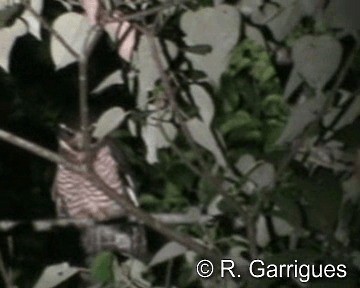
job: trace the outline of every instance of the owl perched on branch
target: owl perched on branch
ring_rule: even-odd
[[[90,219],[98,221],[108,221],[120,218],[129,219],[122,207],[108,196],[104,191],[98,189],[95,184],[88,180],[85,176],[75,172],[62,165],[58,165],[53,188],[53,198],[56,204],[57,212],[59,217],[67,217],[77,219]],[[121,157],[115,157],[116,149],[115,145],[108,139],[98,140],[92,140],[90,144],[90,148],[87,154],[82,148],[82,133],[71,129],[64,125],[60,125],[59,142],[59,153],[68,161],[75,164],[85,164],[85,161],[90,161],[93,170],[107,185],[115,190],[120,194],[128,197],[129,201],[138,206],[137,198],[134,192],[134,186],[129,175],[126,172]],[[85,252],[90,256],[105,250],[110,250],[125,255],[131,255],[137,257],[143,257],[146,251],[146,242],[144,229],[141,225],[136,226],[128,224],[106,224],[100,223],[92,227],[79,227],[81,230],[82,242]]]

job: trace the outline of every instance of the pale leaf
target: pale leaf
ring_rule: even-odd
[[[161,263],[168,261],[176,257],[183,255],[187,250],[187,248],[176,242],[170,242],[166,244],[154,255],[154,256],[151,261],[150,260],[149,266],[154,266]]]
[[[342,47],[336,39],[328,35],[320,36],[312,36],[306,35],[295,42],[292,52],[295,66],[299,74],[313,87],[321,90],[331,78],[337,70],[340,64],[342,55]]]
[[[91,29],[91,26],[85,17],[80,14],[71,12],[60,15],[54,22],[53,27],[61,36],[72,48],[79,55],[83,53],[85,41],[89,38],[87,36]],[[51,55],[57,69],[62,68],[76,61],[77,60],[63,45],[57,38],[52,35],[51,38]]]
[[[172,141],[176,137],[177,131],[174,125],[168,122],[170,118],[170,114],[166,112],[157,112],[147,118],[147,123],[141,128],[141,135],[146,145],[147,152],[146,159],[148,163],[152,164],[158,162],[157,152],[159,149],[168,147],[172,144],[168,141]]]
[[[265,247],[269,244],[270,240],[270,236],[267,228],[266,221],[265,217],[261,215],[258,219],[256,223],[256,241],[257,245],[261,247]]]
[[[127,113],[120,107],[114,107],[105,112],[101,116],[95,125],[95,129],[92,136],[98,139],[102,139],[103,138],[117,128],[123,121],[127,115]]]
[[[41,25],[40,21],[29,11],[27,10],[23,13],[22,17],[23,19],[27,24],[28,28],[28,32],[38,39],[41,40]],[[31,6],[36,13],[41,15],[42,10],[44,5],[43,4],[43,0],[31,0],[30,3]]]
[[[210,96],[205,89],[198,85],[191,85],[190,87],[190,91],[193,97],[193,99],[195,103],[199,110],[199,113],[203,121],[204,121],[209,127],[213,119],[215,111],[215,108],[212,100]]]
[[[287,82],[286,85],[284,95],[285,99],[287,99],[296,91],[303,81],[298,72],[294,67],[291,72]]]
[[[256,185],[258,190],[265,189],[271,189],[274,187],[275,183],[275,169],[272,164],[268,163],[262,163],[252,171],[248,176]]]
[[[11,27],[5,28],[0,29],[0,65],[5,71],[9,72],[9,64],[10,54],[14,44],[17,38],[23,35],[27,32],[27,28],[23,21],[22,21],[18,19]]]
[[[221,74],[226,70],[229,59],[229,54],[237,42],[240,34],[240,13],[236,8],[228,5],[219,5],[213,8],[207,7],[194,12],[190,10],[182,15],[180,24],[182,30],[186,33],[185,41],[188,46],[203,45],[208,45],[212,47],[212,52],[205,55],[198,55],[190,53],[187,53],[187,57],[192,61],[194,68],[205,72],[212,83],[218,86]]]
[[[154,89],[154,85],[156,81],[160,78],[159,70],[156,64],[151,46],[148,37],[142,36],[140,40],[139,46],[136,53],[135,61],[135,65],[139,71],[139,94],[137,100],[137,106],[141,109],[145,109],[147,102],[147,97],[148,93]],[[164,69],[168,69],[168,64],[165,57],[160,44],[158,38],[154,38],[155,44],[160,55],[161,63]],[[175,58],[178,53],[178,49],[173,43],[169,41],[165,41],[165,45],[168,51],[171,58]]]
[[[70,267],[68,263],[60,263],[62,264],[51,265],[53,266],[48,266],[43,272],[40,278],[35,285],[34,288],[50,288],[58,286],[60,284],[76,274],[79,273],[79,269],[74,267]]]
[[[306,100],[306,102],[299,104],[292,108],[290,117],[281,135],[277,141],[278,144],[281,145],[286,143],[290,143],[292,141],[303,132],[306,127],[315,120],[316,120],[323,106],[326,98],[323,96],[318,97]]]
[[[99,93],[111,86],[114,85],[116,85],[123,84],[123,80],[121,76],[121,72],[120,70],[116,70],[104,79],[92,92],[93,93]]]
[[[120,23],[110,23],[105,26],[105,29],[113,41],[119,41],[118,51],[118,55],[123,59],[128,62],[130,62],[132,58],[134,51],[136,39],[136,29],[132,28],[129,22],[124,21]]]
[[[272,32],[276,40],[281,41],[293,31],[296,26],[300,21],[303,15],[302,7],[300,1],[296,0],[274,0],[279,5],[278,10],[276,14],[267,24],[269,28]]]
[[[226,167],[226,162],[223,154],[215,138],[213,133],[207,123],[204,122],[196,118],[194,118],[186,122],[186,124],[192,137],[195,142],[212,153],[215,158],[217,163],[222,167]]]
[[[244,154],[246,155],[241,156],[239,160],[236,162],[235,167],[244,175],[246,175],[249,171],[255,167],[256,163],[255,159],[252,155],[248,154]]]

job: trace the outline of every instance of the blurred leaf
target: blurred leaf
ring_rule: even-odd
[[[113,266],[115,287],[130,287],[128,286],[135,287],[148,288],[152,287],[151,283],[145,279],[144,280],[143,274],[147,272],[148,266],[136,259],[128,259],[128,260],[119,264],[118,261],[113,261],[114,265]]]
[[[153,256],[153,257],[149,264],[149,266],[154,266],[161,263],[168,261],[174,258],[179,256],[184,255],[187,250],[188,249],[176,242],[170,242],[166,244]]]
[[[342,47],[336,39],[328,35],[318,36],[312,36],[306,35],[295,42],[292,51],[295,68],[308,83],[308,84],[317,89],[322,89],[331,78],[337,70],[340,64],[342,55]]]
[[[300,198],[297,196],[293,196],[288,192],[292,192],[290,191],[284,191],[284,193],[278,194],[276,196],[275,204],[279,209],[279,211],[276,211],[275,214],[287,221],[290,224],[294,227],[298,229],[302,227],[302,217],[300,207],[296,202],[297,198]]]
[[[356,30],[360,29],[360,19],[358,16],[358,11],[360,11],[360,5],[359,1],[355,0],[331,0],[325,11],[324,18],[327,24],[328,25],[333,28],[342,28],[348,30]]]
[[[196,118],[187,121],[186,124],[193,139],[198,144],[212,153],[216,160],[218,165],[223,166],[221,167],[226,167],[226,162],[223,153],[220,148],[218,143],[214,136],[213,132],[210,129],[207,124],[203,122]]]
[[[319,170],[316,175],[306,178],[296,177],[295,182],[298,187],[302,191],[305,203],[306,203],[305,208],[309,222],[310,228],[327,233],[331,233],[335,231],[338,216],[338,212],[340,208],[342,197],[342,190],[338,179],[329,171]]]
[[[39,40],[41,40],[41,24],[39,20],[30,11],[26,10],[25,11],[21,17],[26,22],[28,29],[29,33],[30,33]],[[29,3],[33,10],[40,15],[41,15],[42,10],[44,5],[43,0],[31,0],[30,3]]]
[[[86,18],[80,14],[72,12],[68,12],[70,13],[65,13],[58,17],[53,24],[53,29],[55,29],[77,54],[82,55],[84,46],[86,40],[91,41],[91,37],[88,39],[87,35],[91,32],[91,27],[89,23]],[[64,47],[64,46],[54,35],[51,35],[51,55],[57,70],[60,69],[78,60]]]
[[[23,35],[27,32],[27,28],[23,21],[19,20],[18,18],[12,26],[0,29],[0,67],[1,67],[7,72],[9,72],[9,70],[10,54],[17,38]]]
[[[303,80],[300,75],[298,71],[294,68],[293,68],[287,81],[284,93],[284,97],[285,99],[289,99],[289,98],[299,87],[302,84]]]
[[[288,109],[286,105],[282,96],[277,94],[272,94],[270,95],[269,95],[263,100],[262,105],[262,109],[264,114],[268,117],[280,119],[284,119],[287,115],[287,111]]]
[[[210,96],[205,89],[198,85],[191,85],[190,87],[190,91],[193,99],[199,111],[199,113],[201,117],[204,122],[205,123],[210,126],[214,116],[215,112],[215,108],[212,100]]]
[[[0,6],[0,29],[1,29],[10,24],[14,21],[16,16],[17,16],[21,13],[23,9],[22,5],[18,4],[14,4],[10,5],[9,3],[1,3]]]
[[[240,11],[244,14],[248,16],[257,11],[258,11],[259,7],[263,4],[264,0],[243,0],[238,3],[238,7]]]
[[[192,62],[195,68],[195,69],[205,71],[211,82],[217,86],[219,82],[221,74],[224,72],[228,62],[229,53],[236,43],[239,37],[240,29],[240,15],[236,9],[227,5],[219,5],[213,8],[207,7],[194,12],[189,10],[182,15],[180,24],[181,28],[186,34],[185,41],[188,46],[201,45],[207,45],[213,48],[211,52],[205,55],[197,55],[190,53],[186,55]]]
[[[171,114],[167,111],[158,111],[149,116],[146,123],[141,130],[141,135],[146,145],[147,150],[147,154],[146,159],[148,163],[153,164],[158,162],[158,158],[157,153],[158,149],[169,147],[171,146],[171,142],[168,142],[174,140],[177,134],[177,130],[175,126],[168,121],[171,119]]]
[[[108,252],[103,252],[96,256],[91,265],[91,274],[92,278],[99,282],[103,283],[103,284],[112,282],[114,278],[113,271],[113,266],[114,256],[112,253]]]
[[[67,263],[60,263],[62,264],[57,264],[46,267],[42,274],[40,278],[35,285],[34,288],[50,288],[58,286],[58,285],[72,277],[78,273],[79,273],[79,269],[77,268],[72,267]]]
[[[120,70],[116,70],[105,78],[92,92],[93,93],[99,93],[111,86],[114,85],[116,85],[123,84],[123,80],[121,76],[121,72]]]
[[[267,24],[269,28],[272,32],[276,40],[281,41],[293,31],[300,21],[303,15],[302,5],[301,4],[302,0],[301,1],[295,0],[276,0],[273,2],[279,5],[277,13]]]
[[[241,130],[242,131],[257,130],[259,126],[259,122],[255,119],[252,118],[248,112],[240,110],[236,114],[231,117],[229,117],[227,121],[221,125],[220,130],[222,133],[226,134],[236,129],[239,131]]]
[[[354,99],[351,104],[350,106],[341,117],[340,119],[333,128],[335,130],[341,129],[342,128],[353,123],[360,115],[360,94],[356,94],[355,96],[354,94]]]
[[[94,133],[93,131],[92,136],[98,139],[102,139],[103,138],[117,128],[122,122],[125,118],[127,114],[121,107],[113,107],[108,110],[101,115],[99,119],[96,123]]]
[[[136,41],[136,29],[132,27],[130,23],[126,21],[119,22],[114,22],[105,24],[105,31],[109,34],[111,39],[119,46],[117,51],[119,56],[126,61],[129,62],[131,61],[134,52]],[[88,0],[90,8],[94,6],[94,1]]]
[[[288,121],[285,128],[277,142],[280,145],[291,142],[303,132],[305,128],[315,120],[317,119],[320,112],[326,100],[325,95],[321,95],[321,96],[308,99],[303,103],[297,105],[291,108],[291,113]]]
[[[253,42],[262,47],[266,47],[266,44],[264,36],[263,36],[261,31],[257,28],[248,24],[246,24],[245,29],[245,34],[247,38],[252,40]],[[251,0],[251,2],[253,2],[255,1]],[[241,3],[243,2],[245,1],[241,1]]]
[[[141,109],[145,109],[148,101],[147,97],[149,92],[153,90],[155,86],[155,83],[160,77],[159,71],[156,63],[154,58],[151,43],[146,36],[142,36],[139,41],[140,42],[135,56],[134,63],[135,67],[139,70],[138,78],[139,76],[139,94],[137,98],[137,106]],[[159,39],[155,38],[154,40],[157,50],[160,55],[161,63],[165,70],[166,68],[167,70],[168,64]],[[175,58],[178,52],[178,48],[175,44],[169,41],[165,41],[164,44],[170,55],[171,59]]]
[[[272,164],[268,163],[262,163],[256,167],[248,176],[256,185],[259,190],[267,189],[271,189],[274,187],[275,183],[275,170]]]
[[[264,3],[261,8],[261,10],[259,6],[256,10],[255,8],[253,12],[251,15],[251,21],[256,24],[261,25],[266,25],[266,24],[277,16],[279,12],[279,7],[273,3]]]

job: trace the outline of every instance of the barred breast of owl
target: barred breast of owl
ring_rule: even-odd
[[[60,217],[68,217],[78,219],[90,219],[101,221],[126,216],[124,208],[107,196],[105,192],[100,189],[84,176],[82,174],[74,172],[63,165],[58,165],[53,191],[53,197],[56,203],[57,210]],[[81,148],[81,133],[72,130],[64,126],[60,126],[59,145],[59,153],[67,160],[75,164],[84,164],[87,156],[89,157],[94,172],[110,187],[116,191],[121,195],[126,195],[134,205],[138,206],[137,200],[134,192],[132,182],[130,177],[120,173],[124,174],[123,167],[120,167],[113,154],[114,152],[108,141],[103,141],[99,143],[92,143],[88,155],[85,154]],[[106,250],[116,251],[124,255],[130,255],[141,258],[146,255],[147,249],[147,244],[144,227],[141,225],[111,224],[99,224],[88,227],[79,227],[81,231],[81,240],[86,253],[87,257],[91,257],[100,252]]]
[[[98,220],[106,220],[124,215],[124,209],[117,203],[108,197],[103,191],[98,189],[94,184],[82,175],[72,171],[62,165],[59,165],[56,177],[57,189],[57,195],[67,215],[73,218],[86,218]],[[136,199],[131,187],[122,181],[119,176],[117,163],[112,155],[110,147],[106,145],[98,148],[92,164],[95,172],[107,185],[115,190],[120,194],[126,193],[137,206]]]

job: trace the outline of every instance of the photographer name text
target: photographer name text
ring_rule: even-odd
[[[342,264],[335,265],[331,264],[301,264],[295,259],[293,263],[281,264],[270,264],[266,263],[262,260],[254,260],[249,264],[248,271],[250,276],[254,278],[267,278],[271,279],[278,278],[297,278],[301,283],[306,283],[313,279],[325,278],[329,279],[336,278],[345,278],[347,275],[347,269],[346,265]],[[220,261],[219,266],[214,269],[214,265],[210,260],[203,259],[197,263],[196,270],[197,274],[202,278],[208,278],[214,274],[214,270],[219,272],[221,277],[241,278],[241,274],[237,274],[236,264],[233,260],[225,259]]]

